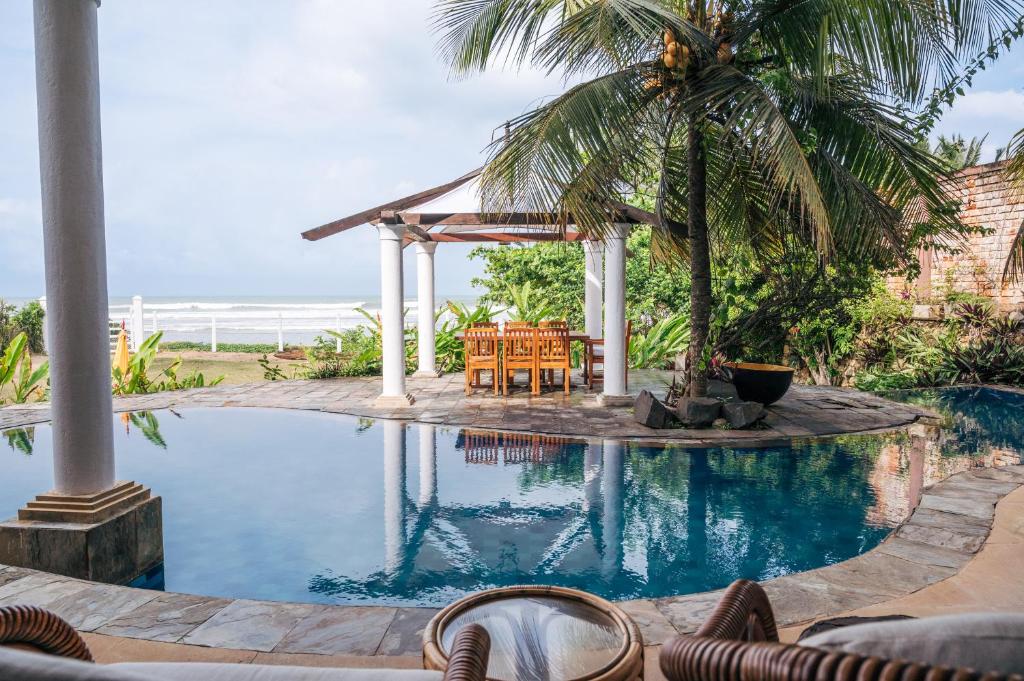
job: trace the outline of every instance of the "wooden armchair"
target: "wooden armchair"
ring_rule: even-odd
[[[5,667],[5,660],[0,657],[0,680],[14,681],[28,672],[31,678],[97,678],[92,656],[85,641],[69,624],[53,613],[34,606],[0,607],[0,649],[11,648],[71,659],[56,670],[40,655],[25,655],[8,663],[11,667]],[[456,634],[446,669],[439,681],[485,681],[490,649],[490,638],[484,627],[470,623]],[[276,667],[269,673],[270,668],[259,665],[238,665],[250,671],[253,679],[270,678],[300,681],[309,677],[309,668]],[[144,663],[133,663],[128,665],[116,664],[103,667],[106,672],[101,678],[133,680],[146,677],[144,670],[149,667]],[[223,665],[197,665],[193,663],[182,663],[196,681],[223,677],[215,669]],[[360,677],[357,670],[337,669],[338,681],[354,681]],[[406,675],[421,679],[423,672],[404,670],[389,670],[397,681]],[[168,664],[156,664],[151,678],[158,681]],[[328,677],[318,673],[317,678],[335,678],[327,670]],[[244,671],[230,678],[242,678]],[[173,678],[183,677],[179,671]]]
[[[474,386],[480,385],[480,375],[482,371],[488,370],[492,372],[494,394],[498,395],[500,382],[498,330],[496,326],[474,326],[466,330],[464,337],[465,385],[465,395],[470,395]]]
[[[680,636],[663,645],[659,660],[661,669],[668,681],[976,681],[1000,681],[1019,677],[931,666],[803,646],[779,643],[778,632],[768,597],[757,583],[740,579],[730,586],[709,619],[691,636]]]

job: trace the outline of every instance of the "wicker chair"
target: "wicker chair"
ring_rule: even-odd
[[[92,669],[93,658],[84,640],[69,624],[53,613],[37,607],[27,606],[0,607],[0,648],[14,648],[66,658],[77,661],[86,668]],[[489,635],[482,626],[471,624],[461,629],[456,635],[443,677],[444,681],[485,681],[490,645]],[[307,668],[293,668],[294,676],[289,676],[285,668],[276,667],[274,678],[293,678],[298,681],[309,677]],[[181,663],[194,671],[194,681],[203,681],[206,676],[204,672],[205,665]],[[252,670],[253,678],[267,678],[262,676],[269,668],[258,665],[246,666]],[[127,678],[136,679],[140,677],[139,671],[145,664],[134,664]],[[78,677],[72,668],[63,670],[61,678]],[[401,681],[405,670],[391,670],[396,681]],[[112,678],[123,678],[116,673],[120,665],[111,665]],[[1,666],[0,679],[14,681]],[[339,678],[352,679],[353,676],[341,674]],[[151,678],[161,678],[158,673]],[[165,665],[156,665],[156,670]],[[35,658],[33,654],[24,658]]]
[[[492,371],[494,395],[498,395],[500,382],[498,330],[496,326],[478,327],[474,326],[466,330],[464,338],[465,379],[465,392],[467,396],[471,394],[473,386],[480,386],[480,372],[487,370]]]
[[[709,619],[691,636],[680,636],[663,645],[659,660],[661,669],[668,681],[959,681],[1021,679],[1019,677],[923,665],[900,661],[780,643],[771,605],[763,589],[755,582],[740,579],[730,586]]]

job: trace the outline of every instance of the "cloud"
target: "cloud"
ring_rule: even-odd
[[[1013,89],[994,90],[982,89],[968,92],[956,101],[953,106],[940,120],[935,131],[935,137],[939,134],[951,135],[959,134],[967,138],[989,135],[983,148],[982,162],[993,161],[997,147],[1004,147],[1014,133],[1024,127],[1024,92]]]

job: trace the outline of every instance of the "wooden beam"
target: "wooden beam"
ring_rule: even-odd
[[[352,228],[366,223],[379,217],[383,211],[401,211],[412,206],[432,200],[449,192],[465,184],[475,178],[483,171],[481,167],[450,182],[377,206],[306,231],[301,234],[303,239],[315,241]]]
[[[428,232],[431,241],[440,242],[465,243],[491,242],[502,243],[539,242],[553,242],[562,241],[571,242],[584,240],[585,236],[578,232],[568,232],[564,234],[545,232],[522,232],[518,233],[508,232],[481,232],[457,234],[442,232]]]
[[[443,225],[436,233],[456,234],[493,231],[497,225],[486,224],[488,225]],[[558,233],[561,229],[556,225],[517,225],[511,227],[512,230],[519,229],[523,231],[541,231],[554,233]],[[505,229],[509,229],[509,227],[501,226]]]
[[[430,235],[426,231],[419,227],[414,225],[406,225],[406,229],[414,240],[423,242],[430,241]]]
[[[486,225],[495,227],[524,225],[559,225],[558,215],[553,213],[527,213],[521,212],[505,213],[419,213],[402,212],[400,216],[405,224],[430,225]],[[567,223],[572,224],[571,216]]]

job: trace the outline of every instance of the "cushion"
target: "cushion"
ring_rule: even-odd
[[[443,676],[439,671],[348,668],[316,668],[233,664],[183,663],[126,663],[103,665],[81,662],[44,654],[23,652],[0,646],[0,679],[24,681],[386,681],[397,678],[401,681],[441,681]]]
[[[1012,614],[978,613],[855,625],[817,634],[801,641],[799,645],[824,649],[954,668],[961,667],[983,672],[1024,674],[1024,615]]]

